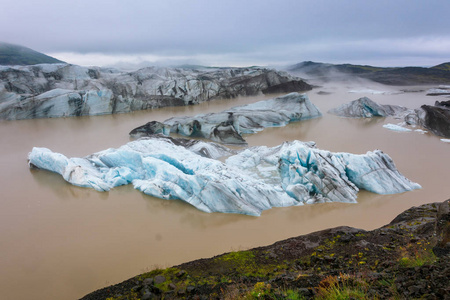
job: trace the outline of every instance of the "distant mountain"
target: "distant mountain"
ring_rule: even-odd
[[[340,64],[332,64],[307,61],[288,67],[288,71],[294,74],[300,74],[309,78],[326,80],[326,81],[351,77],[356,77],[368,79],[381,83],[391,85],[405,85],[428,84],[450,84],[450,63],[444,63],[430,68],[418,67],[407,67],[387,68],[364,65]]]
[[[432,67],[434,69],[438,69],[443,70],[450,71],[450,62],[445,62],[447,63],[443,63],[439,65]]]
[[[300,71],[305,73],[309,75],[319,76],[323,76],[328,74],[331,72],[339,72],[347,74],[365,74],[384,70],[385,68],[363,65],[341,64],[337,64],[321,63],[309,61],[305,61],[290,67],[289,70],[292,71]]]
[[[32,65],[46,63],[64,63],[64,62],[52,57],[48,56],[44,54],[22,46],[1,42],[0,43],[0,65]]]

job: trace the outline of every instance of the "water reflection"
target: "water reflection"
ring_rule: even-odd
[[[53,193],[58,199],[66,201],[77,201],[77,199],[85,199],[90,197],[90,195],[94,193],[97,194],[100,199],[104,200],[108,199],[109,192],[98,192],[94,190],[86,188],[75,186],[67,182],[63,179],[61,175],[43,170],[29,169],[30,174],[31,174],[34,181],[41,187],[45,188],[49,192]]]
[[[349,123],[349,126],[362,127],[369,127],[374,126],[378,124],[382,124],[384,123],[386,119],[382,117],[364,118],[347,118],[335,116],[331,117],[336,117],[341,119],[341,120]]]

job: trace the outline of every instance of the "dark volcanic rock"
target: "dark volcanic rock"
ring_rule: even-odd
[[[441,102],[437,101],[435,102],[435,106],[446,107],[446,108],[450,108],[450,100],[446,101],[439,101]]]
[[[428,129],[435,134],[441,136],[445,137],[450,138],[450,107],[445,105],[435,106],[424,105],[420,107],[426,112],[425,117],[421,120],[422,126]]]
[[[170,126],[167,125],[163,123],[156,121],[152,121],[134,129],[129,133],[131,137],[137,138],[150,135],[157,134],[169,135],[170,133]]]
[[[276,93],[288,93],[294,91],[307,91],[313,89],[310,85],[303,81],[291,81],[283,83],[282,83],[275,85],[270,86],[261,91],[265,94]]]

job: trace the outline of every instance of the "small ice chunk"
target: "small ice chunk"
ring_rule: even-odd
[[[409,132],[413,130],[406,128],[399,125],[394,125],[396,124],[387,123],[389,124],[384,124],[383,127],[388,129],[391,130],[401,132]]]
[[[358,93],[369,94],[378,95],[382,95],[389,94],[387,95],[394,94],[398,94],[403,92],[399,92],[383,91],[366,88],[362,88],[364,89],[357,89],[349,90],[348,93]]]
[[[421,129],[416,129],[413,131],[423,134],[427,133],[429,132]]]

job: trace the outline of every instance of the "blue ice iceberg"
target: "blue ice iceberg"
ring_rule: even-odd
[[[268,183],[281,185],[288,195],[302,202],[308,203],[325,202],[356,202],[358,189],[363,189],[380,194],[394,194],[421,188],[419,184],[412,182],[399,173],[390,157],[386,154],[379,150],[360,155],[345,153],[334,153],[316,148],[314,142],[308,142],[292,141],[273,148],[262,146],[250,148],[227,159],[227,164],[240,168]]]
[[[399,173],[389,156],[378,150],[364,155],[357,155],[346,153],[337,153],[316,149],[314,142],[304,143],[299,141],[287,142],[277,147],[253,147],[229,157],[225,163],[205,156],[198,149],[214,148],[214,144],[201,142],[204,146],[198,145],[193,148],[185,147],[175,139],[153,137],[139,139],[115,149],[108,149],[83,158],[68,158],[61,154],[52,152],[45,148],[34,148],[29,155],[29,166],[60,173],[65,180],[77,186],[94,188],[99,191],[107,191],[114,187],[131,183],[137,189],[149,195],[164,199],[180,199],[206,212],[238,213],[257,216],[264,210],[274,207],[284,207],[309,203],[337,201],[342,202],[356,202],[357,192],[361,188],[377,193],[384,194],[397,193],[420,188],[420,185],[410,181]]]

